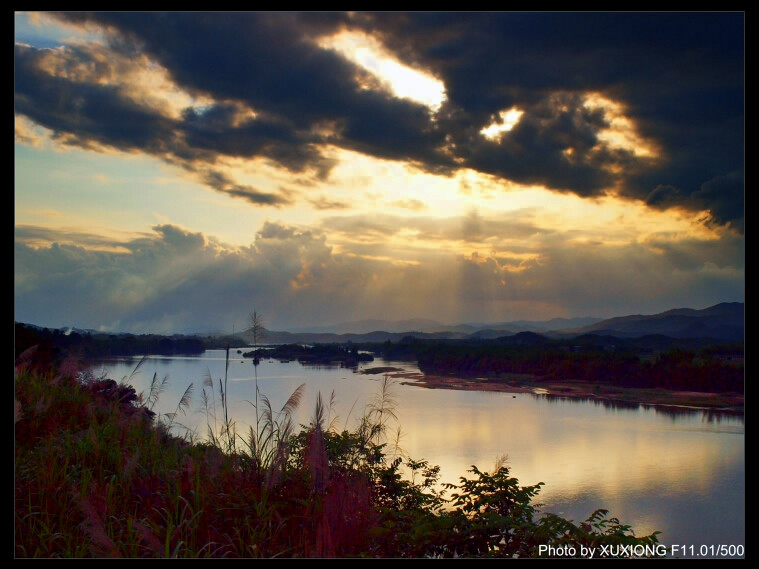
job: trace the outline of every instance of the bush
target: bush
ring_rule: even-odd
[[[395,417],[391,386],[387,380],[354,429],[338,430],[327,421],[329,409],[318,396],[313,420],[294,433],[289,415],[300,400],[298,389],[278,414],[274,413],[264,396],[255,398],[260,420],[245,440],[237,434],[224,409],[221,433],[212,430],[216,410],[204,390],[210,437],[199,442],[172,434],[176,413],[157,417],[150,409],[162,384],[156,380],[146,400],[127,385],[105,378],[93,378],[78,370],[29,365],[29,356],[18,357],[15,373],[15,503],[14,526],[16,557],[209,557],[536,557],[545,544],[655,544],[658,532],[640,538],[601,509],[579,525],[555,515],[542,515],[534,501],[542,485],[521,486],[503,463],[489,473],[472,466],[471,475],[438,491],[439,467],[404,455],[388,436]],[[177,407],[178,412],[189,403],[190,386]]]

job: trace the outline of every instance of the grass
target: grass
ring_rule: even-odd
[[[599,509],[581,524],[543,513],[533,501],[543,484],[522,487],[502,461],[489,473],[472,466],[471,475],[438,491],[439,467],[404,455],[398,447],[392,383],[388,378],[351,427],[339,428],[331,416],[334,395],[326,402],[319,393],[309,425],[295,426],[291,413],[302,403],[302,387],[296,390],[281,409],[275,411],[266,397],[255,390],[257,424],[240,435],[228,413],[225,380],[204,379],[201,395],[206,413],[207,436],[201,441],[177,434],[178,419],[188,406],[193,385],[188,386],[172,414],[156,415],[152,410],[168,381],[155,376],[147,394],[137,394],[130,384],[92,375],[69,362],[56,366],[37,361],[32,350],[17,357],[14,380],[15,476],[14,549],[16,558],[110,558],[431,557],[537,557],[539,544],[552,544],[656,544],[657,533],[637,538],[631,529]]]

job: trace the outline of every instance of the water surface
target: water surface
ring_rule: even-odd
[[[662,530],[661,543],[699,550],[702,545],[745,545],[745,429],[743,416],[725,416],[703,411],[680,411],[652,406],[603,404],[592,400],[576,400],[538,395],[432,389],[395,382],[391,387],[401,433],[400,445],[409,456],[441,466],[442,482],[457,482],[473,464],[490,471],[498,457],[505,454],[512,474],[524,485],[546,483],[537,498],[542,511],[556,513],[579,522],[598,508],[605,508],[640,535]],[[304,366],[297,362],[282,363],[264,358],[257,367],[232,349],[226,381],[230,404],[229,413],[242,433],[255,423],[256,384],[277,411],[298,386],[305,383],[304,397],[295,415],[296,424],[309,424],[319,392],[327,402],[334,392],[335,402],[331,418],[339,428],[351,428],[381,388],[382,376],[365,375],[346,368]],[[225,350],[209,350],[200,356],[148,357],[134,374],[138,358],[121,358],[99,363],[95,369],[117,380],[127,380],[139,392],[147,392],[154,375],[168,382],[153,410],[162,414],[175,412],[185,390],[192,384],[192,409],[178,415],[175,421],[202,438],[213,418],[203,410],[202,393],[204,388],[211,404],[225,375]],[[366,368],[389,365],[417,372],[416,365],[377,359],[360,367]],[[215,390],[203,385],[210,377]]]

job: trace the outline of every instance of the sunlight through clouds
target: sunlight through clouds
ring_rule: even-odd
[[[99,322],[149,322],[152,307],[167,303],[167,322],[194,318],[181,303],[200,294],[201,283],[220,298],[264,297],[281,325],[341,312],[427,316],[445,306],[449,319],[510,316],[603,315],[625,309],[653,310],[692,300],[703,306],[742,297],[744,204],[742,44],[734,34],[709,43],[714,23],[737,30],[740,18],[719,14],[659,14],[648,16],[520,13],[274,12],[206,13],[16,12],[14,92],[16,245],[23,281],[45,291],[46,263],[80,279],[76,288],[57,281],[63,303],[89,310],[76,294],[97,294],[112,275],[136,273],[153,296],[129,289],[130,304],[101,319],[108,301],[99,304]],[[672,44],[666,51],[647,34],[649,20],[689,32],[660,38]],[[39,301],[25,289],[16,306],[41,317],[59,306]],[[181,233],[202,236],[204,245],[185,255],[169,243]],[[149,257],[169,251],[180,258],[156,264]],[[234,308],[220,301],[213,306],[221,314]],[[155,227],[187,228],[176,233],[156,232]],[[587,22],[597,33],[575,35]],[[183,267],[201,260],[196,271]],[[209,308],[198,321],[213,317]]]
[[[645,139],[639,135],[633,121],[625,115],[624,105],[614,101],[597,93],[588,93],[585,97],[584,106],[590,110],[601,110],[608,125],[598,135],[599,139],[610,147],[626,150],[638,157],[653,158],[658,158],[661,151],[654,141]]]
[[[342,32],[334,36],[320,39],[319,44],[322,48],[335,50],[361,67],[378,79],[383,87],[398,97],[410,99],[429,107],[433,112],[437,112],[446,99],[445,86],[441,81],[423,72],[411,68],[399,62],[375,39],[362,33],[352,32]],[[364,87],[371,88],[371,84]]]
[[[522,110],[515,108],[510,109],[499,112],[499,119],[481,130],[480,133],[487,138],[493,140],[500,140],[504,133],[509,132],[517,124],[524,113]]]

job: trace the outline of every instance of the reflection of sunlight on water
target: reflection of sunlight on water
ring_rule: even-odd
[[[720,535],[742,535],[744,494],[743,480],[745,444],[744,418],[678,410],[674,411],[638,405],[618,406],[539,395],[433,389],[398,383],[392,386],[402,435],[401,445],[413,459],[425,459],[441,468],[441,482],[458,483],[472,465],[490,472],[498,456],[506,454],[511,473],[523,486],[546,482],[536,500],[557,513],[583,519],[600,507],[609,508],[610,514],[633,526],[638,536],[658,529],[691,543]],[[244,434],[255,421],[254,399],[256,374],[260,393],[268,398],[277,412],[295,389],[305,381],[306,391],[294,418],[296,425],[309,424],[319,392],[327,402],[333,390],[338,401],[330,417],[337,415],[340,430],[354,428],[367,403],[378,391],[383,375],[364,375],[344,368],[306,367],[296,362],[285,364],[263,360],[255,369],[249,360],[242,362],[231,360],[228,373],[230,413]],[[172,413],[189,382],[194,383],[193,411],[178,419],[199,434],[205,432],[207,420],[199,402],[204,376],[211,375],[216,389],[225,372],[224,350],[202,358],[164,358],[147,361],[131,383],[138,393],[148,388],[154,373],[161,377],[170,372],[169,383],[156,408],[159,413]],[[114,379],[131,376],[136,361],[126,359],[105,364]],[[714,529],[692,519],[696,517],[711,518],[718,509],[737,513]],[[417,372],[416,366],[376,360],[362,367],[390,365]],[[687,530],[712,533],[690,535]]]

